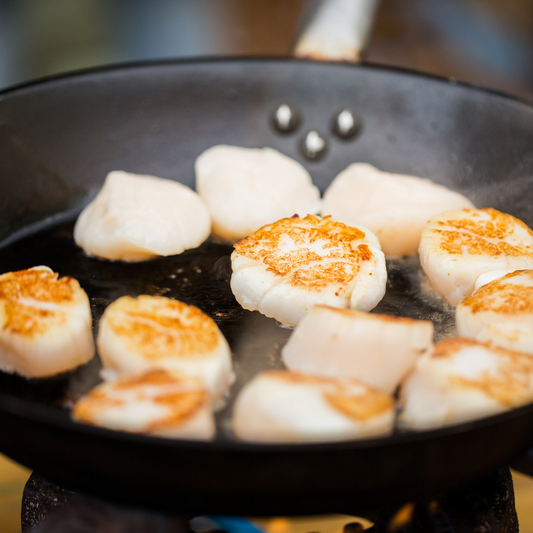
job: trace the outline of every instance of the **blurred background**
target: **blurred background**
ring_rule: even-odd
[[[30,80],[71,70],[115,63],[163,58],[236,55],[286,56],[290,54],[303,19],[316,2],[312,0],[0,0],[0,89]],[[381,0],[366,56],[368,62],[411,68],[509,92],[533,101],[533,0]]]

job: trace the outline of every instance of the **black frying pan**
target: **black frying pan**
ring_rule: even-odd
[[[222,143],[253,147],[270,146],[304,163],[322,191],[337,173],[354,161],[366,161],[384,170],[424,176],[466,193],[478,206],[491,206],[514,215],[533,226],[530,198],[533,191],[533,108],[507,97],[448,81],[401,71],[291,60],[228,60],[153,64],[95,71],[29,85],[0,93],[0,208],[1,272],[45,263],[62,275],[75,275],[90,295],[96,322],[107,304],[122,294],[165,294],[199,306],[215,319],[232,345],[238,378],[234,392],[258,369],[279,366],[279,349],[290,333],[273,320],[240,309],[228,289],[230,246],[212,239],[183,255],[133,265],[105,262],[86,257],[72,242],[72,225],[79,210],[100,187],[107,172],[118,169],[176,179],[194,188],[193,160],[206,148]],[[0,374],[0,451],[63,485],[125,503],[188,513],[290,514],[347,513],[410,498],[424,497],[461,485],[513,459],[533,444],[533,404],[499,416],[442,430],[419,433],[398,433],[390,438],[353,442],[304,445],[253,445],[234,441],[226,430],[230,406],[219,415],[219,435],[213,443],[177,441],[126,434],[75,424],[69,420],[68,404],[98,381],[98,359],[73,373],[41,382]],[[421,275],[416,259],[390,262],[387,295],[377,311],[433,319],[440,337],[453,332],[453,314],[418,291]],[[330,134],[332,116],[348,106],[362,119],[362,128],[355,140],[343,141]],[[299,107],[303,121],[299,130],[283,136],[272,127],[271,114],[281,102]],[[329,142],[327,155],[319,161],[309,162],[300,153],[301,138],[310,129],[317,129]]]

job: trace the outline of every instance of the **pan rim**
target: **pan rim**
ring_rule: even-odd
[[[359,69],[392,73],[416,77],[442,83],[446,85],[456,86],[470,90],[481,92],[506,99],[533,109],[533,103],[522,97],[502,90],[464,81],[453,77],[449,77],[399,66],[367,62],[355,63],[328,61],[318,61],[313,59],[282,56],[217,56],[213,55],[181,58],[172,58],[118,62],[77,69],[44,76],[29,80],[0,89],[0,102],[7,96],[13,93],[22,92],[50,84],[73,81],[80,78],[101,75],[107,73],[111,74],[139,69],[178,66],[228,63],[266,63],[322,65],[336,68]]]

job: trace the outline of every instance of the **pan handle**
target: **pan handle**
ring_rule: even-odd
[[[313,10],[313,15],[304,27],[295,47],[293,55],[300,58],[308,58],[317,60],[342,61],[357,63],[361,62],[372,27],[380,0],[322,0]]]

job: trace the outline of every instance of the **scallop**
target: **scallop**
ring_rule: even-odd
[[[6,372],[15,373],[28,378],[43,378],[71,370],[89,361],[93,356],[95,351],[92,330],[92,319],[89,298],[76,279],[67,276],[58,279],[58,274],[45,266],[38,266],[24,270],[6,273],[0,276],[0,369]]]
[[[151,259],[158,256],[167,256],[181,253],[185,250],[197,247],[211,234],[211,220],[207,208],[196,192],[181,183],[153,176],[133,174],[121,171],[113,171],[108,174],[102,188],[95,198],[81,213],[74,228],[74,240],[88,254],[106,259],[135,262]]]
[[[426,430],[461,423],[507,411],[533,401],[533,358],[526,354],[494,347],[474,340],[462,338],[452,338],[439,342],[432,353],[419,359],[415,368],[402,385],[400,397],[403,408],[400,419],[401,425],[414,430]]]
[[[234,376],[229,345],[213,320],[197,308],[178,301],[163,297],[142,295],[137,298],[127,296],[120,298],[107,307],[101,319],[97,339],[98,351],[104,367],[104,376],[108,379],[120,375],[138,375],[153,369],[161,369],[180,372],[200,379],[210,393],[216,400],[226,393],[234,380]]]
[[[233,412],[233,432],[239,439],[256,442],[306,442],[337,441],[389,435],[393,431],[395,414],[394,402],[391,396],[376,390],[355,379],[345,379],[341,380],[312,376],[291,372],[274,370],[263,372],[257,375],[245,386],[237,397]]]
[[[496,270],[492,270],[484,273],[479,276],[476,280],[474,287],[474,292],[483,286],[510,273],[514,272],[518,269],[498,269]]]
[[[321,218],[309,215],[304,218],[296,217],[282,219],[261,229],[235,245],[231,256],[232,266],[231,288],[237,300],[244,309],[256,310],[285,324],[295,326],[314,305],[325,305],[369,311],[384,297],[387,277],[385,259],[376,237],[367,228],[346,226],[327,217]]]
[[[468,209],[446,212],[432,218],[428,223],[422,235],[419,252],[422,267],[434,289],[453,306],[457,306],[459,302],[473,293],[476,281],[480,275],[491,271],[525,269],[533,268],[533,232],[523,222],[508,214],[503,213],[491,208],[484,209]]]
[[[335,178],[325,192],[322,209],[322,215],[331,215],[334,219],[350,225],[362,225],[368,228],[378,237],[383,251],[387,257],[398,257],[417,254],[422,232],[428,220],[433,216],[443,212],[463,208],[474,208],[472,202],[461,194],[424,178],[384,172],[367,163],[353,163]]]
[[[479,341],[488,343],[492,345],[533,355],[533,328],[531,323],[507,322],[498,322],[487,325],[476,337]]]
[[[315,305],[304,317],[295,329],[281,353],[284,363],[289,370],[306,373],[334,377],[353,377],[387,393],[392,393],[414,365],[418,357],[433,346],[433,325],[431,321],[382,315]]]
[[[195,164],[196,178],[196,189],[208,207],[213,221],[213,233],[234,242],[249,235],[265,225],[285,217],[297,214],[302,216],[318,213],[320,208],[320,193],[317,187],[313,185],[310,175],[300,163],[271,148],[246,148],[234,146],[220,145],[208,149],[199,156]]]
[[[459,303],[456,310],[456,320],[458,335],[493,343],[506,348],[521,351],[526,351],[533,354],[533,270],[518,270],[486,284],[477,290],[473,295]]]
[[[146,373],[138,376],[121,377],[114,381],[102,383],[79,400],[73,407],[72,418],[79,422],[125,432],[140,433],[172,438],[211,440],[216,432],[210,396],[199,379],[162,370],[151,370]]]

